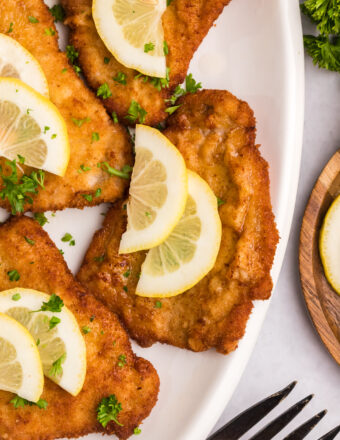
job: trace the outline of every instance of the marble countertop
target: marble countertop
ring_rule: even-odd
[[[265,418],[263,422],[244,436],[245,440],[249,438],[270,420],[307,395],[315,394],[313,399],[288,427],[274,438],[281,439],[295,428],[323,409],[328,409],[328,413],[307,438],[317,439],[340,423],[340,369],[321,342],[309,318],[301,290],[299,277],[298,260],[299,232],[305,207],[314,184],[323,168],[336,150],[340,148],[340,74],[327,71],[314,66],[310,57],[306,56],[305,61],[306,90],[304,136],[300,178],[292,227],[284,261],[279,279],[273,294],[273,299],[265,322],[250,360],[237,389],[215,428],[214,431],[246,408],[267,396],[283,388],[294,380],[298,381],[296,388],[283,403]],[[303,19],[304,33],[312,33],[314,28],[307,19]]]

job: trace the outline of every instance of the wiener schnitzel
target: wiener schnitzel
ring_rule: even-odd
[[[46,378],[42,397],[48,404],[46,411],[33,405],[15,409],[10,401],[13,397],[12,393],[0,391],[0,440],[48,440],[63,437],[77,437],[92,432],[103,432],[115,434],[121,439],[126,439],[150,412],[156,402],[159,386],[159,379],[153,366],[147,361],[134,355],[127,335],[115,315],[104,306],[75,281],[60,253],[43,229],[33,219],[23,216],[19,218],[13,217],[0,227],[0,257],[1,263],[0,290],[6,290],[17,286],[36,289],[50,294],[57,293],[74,314],[80,327],[87,326],[92,330],[84,336],[87,352],[87,376],[82,390],[75,398]],[[123,407],[117,418],[121,426],[111,421],[104,430],[96,418],[96,409],[100,401],[111,394],[115,395]],[[7,272],[15,268],[20,275],[20,281],[10,281]],[[118,360],[121,355],[125,356],[126,363],[122,366],[118,366]],[[25,236],[33,241],[34,245],[27,243]]]
[[[170,81],[169,88],[164,88],[160,91],[143,77],[136,78],[138,72],[122,65],[113,57],[99,37],[92,16],[92,0],[62,0],[61,2],[67,14],[66,24],[70,26],[71,30],[70,44],[74,45],[79,55],[79,62],[89,84],[96,91],[101,84],[107,83],[112,93],[112,97],[104,100],[104,104],[110,113],[114,111],[121,122],[130,123],[124,118],[127,114],[131,101],[135,100],[147,113],[145,121],[146,125],[155,125],[166,118],[166,104],[163,100],[169,97],[173,89],[184,81],[191,59],[195,52],[213,24],[230,0],[173,0],[167,8],[163,16],[164,37],[169,49],[167,57],[167,65],[170,69]],[[126,84],[119,83],[113,79],[120,73],[124,73]],[[110,60],[106,65],[105,61]]]
[[[5,33],[11,28],[11,32],[7,34],[16,40],[32,53],[39,62],[47,78],[52,102],[56,105],[66,121],[70,144],[70,161],[65,176],[60,177],[46,172],[45,189],[40,191],[34,198],[33,205],[27,205],[25,209],[35,211],[55,210],[71,207],[81,208],[88,205],[94,205],[106,201],[114,201],[122,195],[127,183],[125,179],[110,176],[103,168],[98,168],[97,163],[108,162],[110,166],[120,170],[127,164],[131,163],[131,146],[125,129],[119,125],[112,122],[101,103],[85,85],[69,65],[66,56],[58,49],[58,37],[54,25],[52,16],[42,0],[8,0],[0,3],[0,32]],[[94,143],[92,133],[98,133]],[[1,200],[0,205],[7,207],[6,202]],[[4,166],[4,159],[0,159],[0,165]],[[100,194],[95,197],[96,191],[101,190]],[[34,17],[34,22],[30,21],[28,17]]]
[[[214,347],[220,352],[225,354],[235,349],[244,332],[255,299],[268,299],[271,293],[272,283],[270,272],[278,238],[270,201],[268,166],[255,145],[255,119],[249,106],[226,91],[206,90],[181,98],[179,102],[181,106],[167,121],[168,125],[164,133],[182,153],[188,167],[206,180],[218,198],[220,207],[219,211],[222,223],[222,241],[215,266],[201,281],[189,290],[178,296],[157,300],[134,295],[141,266],[145,258],[145,252],[119,255],[118,250],[121,237],[126,228],[127,221],[124,203],[117,203],[108,213],[102,229],[96,233],[77,277],[85,285],[105,304],[118,314],[131,336],[143,346],[149,346],[158,341],[197,351],[202,351]]]

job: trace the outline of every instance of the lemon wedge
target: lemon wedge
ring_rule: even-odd
[[[122,235],[119,252],[128,253],[155,247],[164,241],[178,222],[184,211],[187,195],[187,173],[184,159],[175,146],[163,135],[156,129],[142,125],[137,125],[136,130],[135,150],[136,152],[135,163],[132,174],[127,207],[128,220],[127,231]]]
[[[326,277],[328,281],[336,292],[340,295],[340,195],[332,203],[325,216],[320,233],[319,242],[319,246],[320,254]]]
[[[136,295],[151,297],[171,297],[184,292],[196,284],[210,271],[214,265],[220,248],[222,228],[217,206],[216,197],[206,182],[194,172],[188,170],[188,196],[184,213],[182,217],[167,239],[159,246],[150,250],[147,255],[141,269],[141,275],[136,290]]]
[[[50,172],[61,176],[65,174],[69,159],[69,144],[67,130],[65,122],[58,110],[48,99],[18,79],[8,78],[0,78],[0,155],[12,160],[17,159],[18,155],[25,157],[25,165],[43,169]]]
[[[16,78],[21,80],[41,94],[48,98],[49,96],[48,83],[44,73],[40,65],[30,52],[28,51],[14,39],[4,34],[0,34],[0,77],[7,77]]]
[[[18,394],[21,397],[30,401],[37,402],[42,394],[44,382],[42,366],[38,350],[35,341],[27,330],[20,323],[4,314],[0,312],[0,389]]]
[[[0,312],[6,314],[21,323],[31,334],[40,354],[44,374],[75,397],[79,393],[84,383],[86,372],[86,349],[84,340],[75,317],[65,305],[59,307],[60,311],[41,310],[43,303],[47,303],[52,299],[57,306],[59,297],[53,297],[38,291],[22,288],[17,288],[0,292]]]
[[[92,8],[94,21],[99,35],[108,49],[120,63],[130,68],[133,68],[146,75],[164,78],[166,77],[166,58],[164,54],[164,34],[162,24],[162,16],[166,8],[166,0],[94,0]]]

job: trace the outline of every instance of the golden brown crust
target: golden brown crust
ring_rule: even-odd
[[[19,42],[34,55],[41,65],[46,75],[50,91],[50,98],[58,108],[66,122],[69,136],[71,155],[67,171],[63,178],[46,172],[45,190],[41,190],[34,200],[33,205],[26,208],[35,211],[56,210],[71,207],[81,208],[85,206],[95,205],[103,202],[114,201],[122,195],[127,185],[127,181],[117,177],[111,177],[104,171],[97,167],[97,163],[106,161],[113,167],[120,169],[126,164],[131,163],[131,147],[126,130],[118,124],[113,123],[101,103],[84,84],[69,65],[66,56],[58,48],[58,35],[52,36],[46,35],[45,30],[50,28],[55,29],[52,17],[42,0],[8,0],[0,3],[0,32],[5,33],[13,22],[13,30],[9,35]],[[81,195],[86,194],[94,194],[99,187],[102,193],[90,203]],[[80,119],[87,118],[92,119],[79,127],[73,122],[72,118]],[[96,142],[92,142],[92,132],[97,132],[101,138]],[[91,167],[90,171],[79,173],[80,165]],[[40,23],[32,23],[27,19],[30,15],[38,19]],[[0,205],[4,207],[4,202],[0,200]],[[0,166],[5,162],[1,158]]]
[[[74,279],[60,253],[43,229],[33,219],[23,216],[19,218],[12,218],[0,227],[0,291],[18,286],[35,289],[45,292],[58,294],[75,315],[81,329],[84,325],[91,327],[91,332],[84,335],[87,351],[87,373],[84,386],[78,397],[73,397],[46,378],[42,398],[49,402],[46,411],[33,406],[16,409],[9,402],[13,396],[11,393],[0,391],[0,439],[13,440],[50,440],[62,437],[74,438],[92,432],[103,432],[103,429],[96,419],[96,408],[101,399],[115,393],[123,409],[120,413],[118,419],[124,426],[120,427],[113,422],[108,423],[105,433],[115,433],[121,439],[125,439],[132,435],[134,429],[147,417],[157,400],[159,381],[156,371],[149,362],[136,356],[132,351],[128,337],[115,315],[88,293]],[[19,282],[10,282],[7,272],[15,268],[21,276]],[[122,368],[117,365],[120,354],[126,354],[127,364]],[[24,240],[25,236],[35,241],[34,247]],[[96,317],[91,323],[90,316]]]
[[[92,290],[98,298],[118,313],[132,337],[143,346],[148,346],[158,341],[197,351],[202,351],[214,347],[220,352],[225,354],[235,349],[239,340],[243,336],[254,299],[266,299],[270,296],[272,285],[270,272],[278,238],[270,201],[268,166],[255,145],[255,119],[249,106],[226,91],[207,90],[181,98],[179,110],[169,118],[165,134],[177,147],[183,155],[188,167],[202,176],[209,184],[216,195],[225,202],[219,209],[223,227],[221,247],[215,266],[208,275],[195,286],[186,292],[175,297],[162,299],[162,308],[155,308],[156,299],[138,297],[134,293],[141,265],[145,257],[143,252],[118,256],[120,238],[126,227],[126,212],[120,203],[113,207],[107,215],[102,229],[96,233],[77,278]],[[98,256],[104,256],[102,263],[93,259]],[[123,275],[128,269],[132,273],[127,279]],[[122,289],[125,284],[128,289],[127,293]]]
[[[71,31],[70,42],[79,50],[79,62],[90,86],[96,90],[102,83],[108,83],[112,93],[112,97],[104,100],[104,104],[110,113],[116,112],[121,122],[130,123],[124,118],[127,114],[129,106],[132,100],[137,101],[147,112],[145,123],[154,126],[166,118],[166,104],[163,100],[169,97],[173,89],[184,81],[192,57],[213,24],[230,0],[194,0],[173,0],[163,15],[164,38],[169,48],[169,54],[167,58],[167,65],[170,69],[170,87],[159,92],[150,82],[144,83],[143,78],[134,78],[139,73],[122,65],[113,57],[99,37],[94,24],[91,11],[92,0],[61,0],[67,14],[66,24],[70,25]],[[119,72],[126,74],[127,85],[122,85],[113,80]],[[104,63],[104,57],[110,58],[109,64]]]

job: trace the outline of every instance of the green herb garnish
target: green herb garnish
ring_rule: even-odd
[[[111,395],[102,399],[97,408],[97,419],[100,424],[105,428],[110,421],[114,421],[118,426],[123,426],[119,421],[118,423],[117,417],[122,410],[122,405],[118,401],[115,395]]]
[[[103,83],[97,90],[97,95],[98,97],[102,97],[103,99],[107,99],[112,96],[112,93],[107,83]]]
[[[61,312],[61,310],[64,305],[63,300],[57,295],[53,293],[47,302],[43,302],[41,308],[33,312],[47,311],[54,312]]]
[[[49,222],[47,218],[44,213],[34,213],[34,219],[43,227],[46,223],[50,223]]]
[[[65,17],[65,12],[63,8],[60,4],[57,4],[50,8],[49,9],[50,12],[54,18],[54,22],[63,21],[64,21]]]
[[[32,16],[29,16],[28,18],[29,22],[34,24],[35,23],[39,23],[39,21],[36,17]]]
[[[110,176],[114,176],[126,179],[129,179],[132,169],[129,165],[125,165],[122,169],[123,170],[118,170],[110,166],[108,162],[102,162],[97,164],[97,166],[107,172]]]
[[[20,279],[20,275],[17,270],[14,269],[9,271],[8,270],[7,274],[9,278],[10,281],[18,281]]]
[[[151,42],[144,44],[144,52],[147,53],[150,51],[153,51],[155,47],[155,45]]]
[[[63,372],[62,363],[65,361],[66,357],[66,353],[64,353],[64,354],[57,359],[57,360],[52,363],[52,366],[49,371],[48,374],[55,377],[61,376]]]
[[[24,236],[25,241],[29,244],[33,246],[35,243],[35,241],[31,239],[27,238],[29,237]]]
[[[17,294],[12,295],[12,299],[13,301],[17,301],[21,299],[21,297],[20,293],[15,293]]]
[[[60,318],[53,316],[49,321],[49,327],[50,331],[52,329],[61,322]]]
[[[138,120],[142,125],[145,121],[145,118],[147,113],[146,110],[141,107],[139,103],[134,100],[132,100],[128,110],[128,114],[124,118],[130,121],[131,122],[135,122]]]
[[[126,75],[122,72],[118,72],[116,76],[112,79],[115,81],[121,84],[126,85]]]

